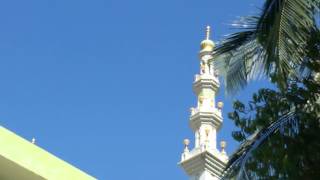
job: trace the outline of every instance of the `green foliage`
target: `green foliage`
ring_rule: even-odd
[[[234,102],[234,111],[229,114],[229,118],[233,120],[235,125],[240,129],[232,133],[234,139],[243,143],[230,160],[226,170],[226,178],[235,177],[242,178],[246,176],[250,179],[320,179],[320,102],[320,81],[317,77],[320,71],[320,53],[319,49],[320,45],[320,31],[315,31],[311,34],[312,38],[307,44],[307,54],[302,64],[304,70],[307,70],[307,74],[303,75],[304,78],[291,78],[285,91],[266,89],[261,89],[252,96],[252,100],[246,105],[238,101]]]
[[[241,179],[316,179],[320,179],[320,46],[320,32],[315,22],[320,0],[266,0],[260,16],[245,18],[244,21],[246,25],[244,31],[232,35],[223,42],[216,50],[216,54],[222,57],[216,64],[224,73],[229,92],[233,92],[246,85],[250,79],[262,75],[268,75],[278,86],[279,90],[261,89],[252,96],[252,100],[246,105],[239,101],[234,102],[234,111],[228,115],[239,129],[232,133],[233,138],[241,143],[240,148],[232,155],[225,171],[225,178],[230,179],[236,178]]]
[[[234,24],[239,27],[241,31],[233,34],[228,37],[216,48],[215,55],[222,57],[215,61],[216,65],[225,76],[226,86],[227,91],[232,93],[240,89],[246,85],[249,80],[266,75],[271,76],[273,81],[278,84],[281,89],[285,89],[287,86],[288,77],[299,77],[301,73],[297,73],[297,69],[301,66],[307,53],[307,42],[310,41],[312,32],[317,29],[315,16],[318,10],[320,0],[266,0],[259,16],[244,17]]]
[[[296,81],[291,83],[287,91],[285,92],[267,89],[262,89],[257,93],[253,95],[253,98],[247,106],[238,101],[234,103],[234,112],[229,114],[229,118],[233,120],[239,129],[233,133],[233,137],[238,141],[243,143],[239,150],[233,155],[228,166],[226,177],[237,176],[241,168],[241,163],[235,164],[236,160],[242,155],[249,152],[248,150],[253,147],[251,142],[262,140],[260,137],[265,129],[280,119],[280,117],[289,112],[293,112],[297,120],[281,126],[264,139],[260,146],[253,151],[252,155],[245,163],[244,168],[249,179],[320,179],[320,112],[320,105],[319,101],[320,95],[320,84],[310,77],[302,82]]]

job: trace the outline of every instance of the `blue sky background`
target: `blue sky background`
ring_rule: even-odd
[[[102,180],[139,180],[186,179],[186,175],[177,165],[183,148],[182,141],[185,137],[194,139],[188,124],[189,108],[195,105],[196,100],[192,90],[193,75],[198,72],[199,62],[198,58],[199,44],[204,37],[204,28],[208,23],[213,29],[213,37],[216,41],[232,31],[229,26],[238,16],[254,14],[263,1],[255,0],[226,0],[222,1],[210,0],[163,0],[159,1],[149,0],[49,0],[12,0],[0,2],[0,124],[22,136],[27,139],[36,137],[38,145],[94,176]],[[224,125],[218,136],[228,142],[227,150],[229,154],[236,149],[237,145],[231,138],[231,132],[234,128],[233,123],[227,119],[226,112],[231,111],[232,102],[236,97],[224,97],[223,87],[217,100],[225,101]],[[258,87],[267,86],[265,80],[260,83],[254,83],[237,95],[246,101]]]

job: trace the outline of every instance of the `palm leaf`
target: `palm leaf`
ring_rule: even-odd
[[[235,23],[242,31],[232,34],[222,41],[215,51],[213,55],[224,58],[219,58],[214,62],[219,71],[224,72],[227,92],[232,93],[242,88],[252,79],[261,77],[261,74],[266,75],[275,75],[277,78],[277,84],[284,88],[289,75],[298,76],[297,69],[303,60],[306,54],[306,46],[312,30],[316,29],[315,14],[318,10],[319,0],[266,0],[260,16],[244,17]]]
[[[256,132],[243,143],[240,147],[231,157],[224,172],[222,180],[223,179],[231,179],[229,178],[244,179],[242,178],[248,179],[247,176],[248,176],[246,170],[246,163],[252,156],[253,151],[254,151],[260,147],[265,141],[276,132],[278,131],[283,132],[284,126],[286,126],[290,124],[293,129],[293,130],[296,134],[298,129],[297,116],[292,112],[289,113],[283,116],[266,128]]]

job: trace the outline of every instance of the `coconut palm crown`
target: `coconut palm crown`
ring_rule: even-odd
[[[215,55],[218,56],[215,62],[218,69],[225,77],[225,82],[226,88],[229,93],[235,92],[243,88],[251,80],[266,75],[282,89],[286,88],[286,83],[289,77],[299,77],[300,73],[298,71],[301,67],[308,49],[306,47],[312,32],[318,30],[316,22],[319,8],[320,0],[266,0],[259,16],[253,16],[243,17],[233,24],[241,31],[230,35],[219,44],[215,50]]]

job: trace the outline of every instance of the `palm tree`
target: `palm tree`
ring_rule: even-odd
[[[272,78],[273,82],[279,85],[280,88],[285,89],[288,77],[299,77],[300,75],[297,71],[301,66],[308,50],[306,46],[311,37],[311,33],[318,30],[316,22],[316,15],[319,11],[320,0],[266,0],[259,16],[254,16],[244,17],[232,25],[239,27],[241,31],[230,35],[216,48],[215,55],[220,57],[215,63],[219,70],[225,74],[226,88],[228,92],[234,92],[244,87],[251,79],[266,75]]]
[[[315,73],[314,68],[307,67],[311,60],[314,49],[309,47],[313,42],[314,34],[319,34],[319,30],[317,24],[319,10],[320,0],[266,0],[259,16],[251,16],[242,18],[234,24],[242,31],[230,35],[224,40],[220,44],[216,49],[214,55],[217,56],[215,63],[219,71],[223,73],[225,80],[226,89],[229,93],[233,93],[245,87],[250,80],[256,78],[263,76],[271,77],[272,82],[276,83],[281,91],[284,92],[290,87],[290,83],[292,79],[302,82],[302,79],[313,77]],[[248,160],[252,157],[253,151],[257,150],[268,139],[285,126],[290,127],[296,127],[302,117],[299,114],[305,112],[300,109],[298,114],[295,105],[289,111],[278,116],[278,118],[257,129],[250,137],[245,139],[240,147],[231,158],[226,168],[225,173],[226,177],[235,176],[239,179],[247,177],[245,168]],[[311,100],[314,106],[319,106],[319,100]],[[310,105],[310,99],[308,99],[308,104],[303,108],[308,109]],[[320,61],[317,59],[313,59],[311,64],[315,65],[315,61]],[[317,89],[312,95],[320,95]],[[320,85],[312,83],[313,86]],[[314,117],[318,117],[316,112]]]

